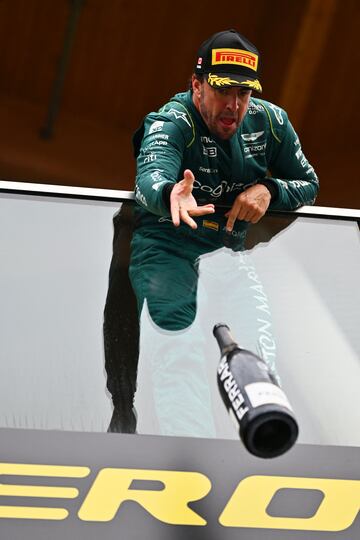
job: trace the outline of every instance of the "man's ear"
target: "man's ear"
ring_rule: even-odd
[[[201,90],[201,83],[198,78],[195,77],[195,75],[192,75],[192,88],[194,95],[198,98],[200,98]]]

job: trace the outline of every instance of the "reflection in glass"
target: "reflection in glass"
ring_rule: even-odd
[[[217,322],[227,323],[241,346],[260,354],[280,377],[282,386],[293,407],[300,426],[299,443],[360,445],[359,368],[360,349],[358,340],[360,292],[357,281],[360,271],[359,230],[355,221],[302,217],[268,216],[249,230],[241,249],[223,246],[212,251],[194,252],[185,264],[176,262],[172,271],[176,279],[170,280],[164,265],[151,274],[151,258],[141,272],[130,266],[132,284],[143,292],[137,304],[127,270],[133,233],[132,202],[122,206],[112,203],[78,201],[2,194],[0,200],[1,303],[0,308],[0,426],[93,431],[107,431],[113,410],[106,384],[114,395],[120,387],[119,396],[132,406],[132,395],[136,384],[135,404],[138,416],[138,433],[171,434],[239,439],[220,398],[216,383],[216,372],[219,356],[212,329]],[[190,277],[184,297],[174,293],[186,284],[175,280],[187,272]],[[112,221],[115,214],[114,259],[108,280],[112,248]],[[165,301],[160,310],[153,299],[154,291]],[[104,327],[105,341],[102,331],[105,298],[109,293]],[[113,286],[120,296],[109,294]],[[178,317],[171,317],[171,310],[177,311]],[[138,327],[138,312],[140,316],[140,337]]]
[[[137,300],[139,315],[147,317],[150,325],[143,321],[141,327],[141,349],[149,376],[153,414],[156,424],[153,429],[164,435],[177,435],[215,437],[218,431],[213,413],[208,371],[215,369],[204,352],[204,344],[212,337],[212,327],[221,318],[238,330],[245,348],[257,350],[275,376],[276,346],[272,330],[271,313],[266,293],[249,257],[246,253],[248,223],[242,222],[232,234],[219,230],[219,224],[208,219],[200,219],[196,232],[185,226],[178,227],[174,237],[172,220],[162,218],[162,228],[148,226],[135,228],[132,234],[129,275]],[[129,220],[129,210],[124,204],[114,224],[114,254],[110,271],[109,290],[105,312],[104,335],[109,389],[112,394],[115,408],[110,431],[134,432],[135,426],[132,397],[135,386],[137,360],[134,351],[125,350],[123,346],[129,336],[128,326],[118,311],[121,305],[133,306],[124,300],[123,266],[119,254],[125,252],[119,239]],[[254,245],[264,237],[266,241],[289,222],[273,222],[273,232],[269,225],[264,236],[260,230],[248,240]],[[198,315],[205,306],[214,319],[209,321]],[[130,337],[137,340],[133,332]]]

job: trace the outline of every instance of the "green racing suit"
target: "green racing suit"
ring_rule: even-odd
[[[242,345],[255,351],[259,334],[256,325],[257,310],[254,286],[258,292],[262,286],[259,277],[254,283],[247,275],[256,276],[255,269],[249,270],[251,263],[245,254],[248,223],[237,220],[231,233],[226,231],[226,213],[240,193],[256,183],[266,184],[271,194],[270,209],[291,210],[314,203],[318,189],[318,180],[313,168],[303,154],[299,139],[284,110],[274,104],[251,97],[247,113],[236,133],[227,141],[218,140],[210,132],[192,101],[192,95],[189,91],[175,96],[157,112],[148,114],[133,138],[137,167],[135,191],[136,206],[134,210],[135,224],[132,236],[129,275],[136,297],[139,316],[144,312],[144,305],[157,334],[144,343],[141,339],[140,353],[150,365],[155,410],[161,434],[215,436],[215,428],[211,413],[211,398],[208,387],[206,362],[201,350],[204,333],[200,333],[196,319],[198,296],[199,268],[202,256],[228,248],[240,257],[235,269],[228,269],[214,259],[213,268],[227,274],[233,290],[238,289],[232,302],[236,309],[236,295],[241,297],[243,311],[241,332],[245,339]],[[214,203],[216,212],[209,216],[195,217],[198,227],[195,231],[183,222],[176,228],[170,219],[169,198],[172,185],[183,178],[185,169],[190,169],[195,177],[193,195],[199,205]],[[225,285],[221,285],[225,304],[229,304]],[[227,322],[219,306],[215,306],[220,320]],[[261,324],[269,329],[272,321],[263,318]],[[214,269],[212,283],[220,283]],[[137,359],[134,359],[133,379],[136,374]],[[211,336],[211,328],[205,328],[205,336]],[[125,364],[129,367],[133,361],[128,359]],[[240,318],[235,313],[234,321]]]
[[[235,135],[228,141],[221,141],[212,136],[192,100],[192,93],[188,92],[176,95],[156,113],[150,113],[134,137],[134,146],[137,159],[137,170],[135,197],[139,206],[135,209],[136,227],[133,239],[130,275],[138,300],[139,311],[146,296],[150,314],[160,327],[176,330],[187,327],[193,321],[196,287],[191,286],[192,300],[184,299],[184,292],[189,293],[188,286],[196,270],[195,262],[199,256],[225,246],[235,250],[243,250],[248,224],[242,221],[237,221],[231,234],[226,231],[226,212],[240,193],[256,183],[264,183],[273,194],[269,209],[293,210],[303,205],[313,204],[318,190],[318,180],[313,168],[302,152],[299,140],[284,110],[266,101],[252,98],[246,115]],[[199,228],[193,231],[186,223],[175,228],[171,222],[168,200],[168,193],[174,183],[182,179],[185,169],[190,169],[195,177],[193,194],[199,205],[214,203],[216,212],[210,216],[194,218]],[[171,285],[171,292],[164,289],[164,275],[155,294],[153,281],[148,291],[139,269],[145,264],[148,273],[159,263],[161,273],[175,274],[186,284],[184,290]],[[172,298],[172,306],[165,299]],[[178,301],[178,309],[173,309]]]

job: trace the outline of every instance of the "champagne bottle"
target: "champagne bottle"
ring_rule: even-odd
[[[269,371],[267,366],[263,359],[250,351],[240,348],[231,335],[229,327],[225,324],[220,323],[214,326],[213,332],[221,351],[221,357],[217,373],[217,380],[220,393],[224,403],[230,415],[238,425],[240,437],[248,451],[253,455],[264,458],[272,458],[283,454],[293,446],[298,436],[298,425],[289,402],[285,394]]]

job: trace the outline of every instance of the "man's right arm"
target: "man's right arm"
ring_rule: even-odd
[[[145,121],[144,132],[137,159],[137,172],[135,190],[135,199],[143,208],[154,214],[162,216],[171,216],[174,225],[179,226],[181,221],[194,229],[198,227],[192,217],[214,213],[214,204],[203,205],[199,207],[192,193],[195,178],[191,170],[187,169],[181,175],[180,173],[183,162],[183,154],[186,144],[185,138],[180,128],[171,121],[164,119],[153,119],[150,114]]]
[[[185,139],[180,129],[175,123],[163,116],[150,114],[144,121],[144,134],[140,146],[137,152],[137,172],[135,188],[135,199],[143,208],[154,214],[161,216],[170,216],[169,197],[169,185],[176,183],[179,178],[185,147]]]

